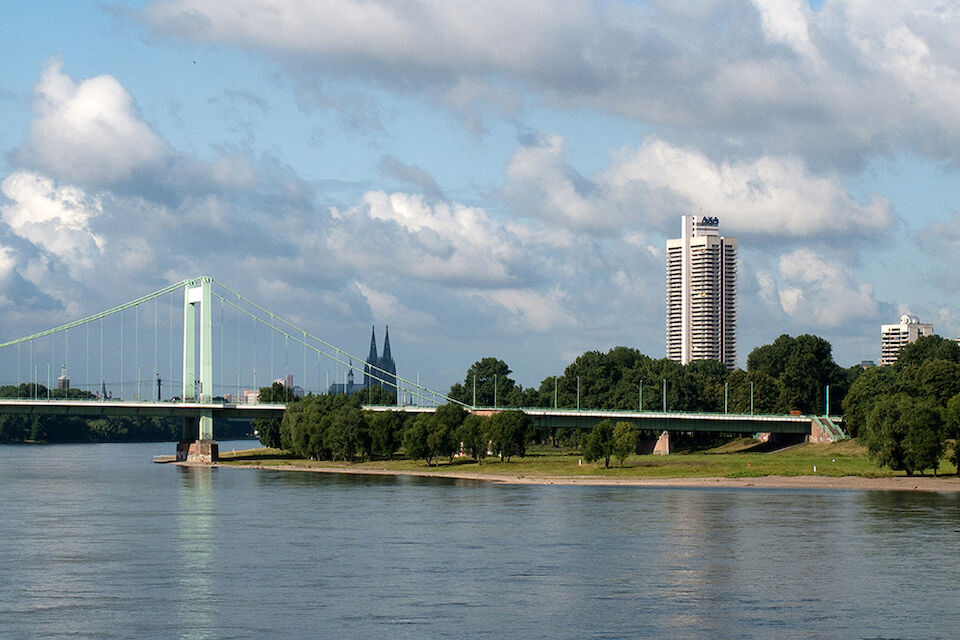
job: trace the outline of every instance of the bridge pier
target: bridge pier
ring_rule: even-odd
[[[654,446],[653,455],[666,455],[670,454],[670,433],[666,430],[662,432]]]
[[[187,416],[183,418],[183,429],[181,439],[177,445],[176,460],[182,462],[210,463],[218,461],[218,444],[213,438],[213,423],[212,410],[201,410],[201,416]]]
[[[219,450],[218,443],[213,440],[181,440],[177,446],[176,461],[181,462],[204,463],[210,463],[218,461],[219,457]]]

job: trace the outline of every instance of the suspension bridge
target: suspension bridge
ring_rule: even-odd
[[[0,410],[0,414],[161,417],[183,418],[183,435],[197,438],[191,446],[181,442],[183,456],[204,460],[216,456],[214,420],[220,418],[280,418],[285,405],[259,402],[259,389],[279,380],[297,396],[311,387],[321,394],[330,389],[330,367],[334,369],[334,382],[347,382],[357,370],[374,383],[395,393],[396,405],[364,407],[371,410],[432,411],[439,403],[456,402],[477,413],[488,413],[498,408],[471,407],[409,379],[386,370],[299,327],[210,277],[181,281],[97,314],[0,344]],[[841,440],[843,432],[831,417],[672,413],[668,412],[574,410],[554,408],[525,408],[538,426],[586,428],[603,419],[628,420],[646,430],[808,433],[815,439]],[[291,385],[294,372],[301,375],[302,385]],[[60,377],[52,379],[59,367]]]

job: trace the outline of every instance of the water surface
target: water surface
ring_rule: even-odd
[[[419,638],[814,638],[952,638],[960,572],[960,498],[953,494],[759,489],[696,489],[506,485],[429,478],[334,475],[240,469],[188,469],[150,463],[152,455],[171,453],[172,443],[0,447],[0,638],[250,638],[254,637]]]

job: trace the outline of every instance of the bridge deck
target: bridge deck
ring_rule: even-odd
[[[531,416],[536,426],[554,428],[590,428],[599,421],[608,419],[613,422],[626,421],[634,423],[639,429],[665,431],[705,431],[727,433],[809,433],[814,416],[806,415],[728,414],[711,413],[614,410],[532,408],[521,408],[524,412]],[[364,405],[364,409],[374,411],[399,411],[414,413],[435,411],[435,407],[407,407]],[[506,408],[478,407],[471,410],[480,414],[502,411]],[[832,420],[839,423],[842,418],[835,416]]]
[[[0,414],[100,416],[165,417],[196,417],[210,411],[217,418],[281,418],[285,407],[283,404],[253,404],[249,405],[221,403],[208,404],[187,402],[148,402],[81,400],[45,399],[0,399]]]

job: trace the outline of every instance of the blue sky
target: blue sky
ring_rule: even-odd
[[[954,268],[960,243],[958,151],[960,139],[960,57],[954,44],[960,9],[935,3],[725,0],[698,3],[601,1],[353,2],[155,0],[144,2],[6,2],[0,5],[0,322],[9,338],[92,313],[183,278],[207,273],[346,349],[365,353],[370,324],[388,325],[400,372],[445,389],[482,355],[506,359],[523,385],[536,385],[586,350],[629,345],[657,358],[664,354],[664,242],[678,232],[681,213],[715,214],[740,244],[738,360],[782,333],[815,333],[830,340],[840,365],[879,357],[879,326],[910,310],[947,337],[960,336]]]

